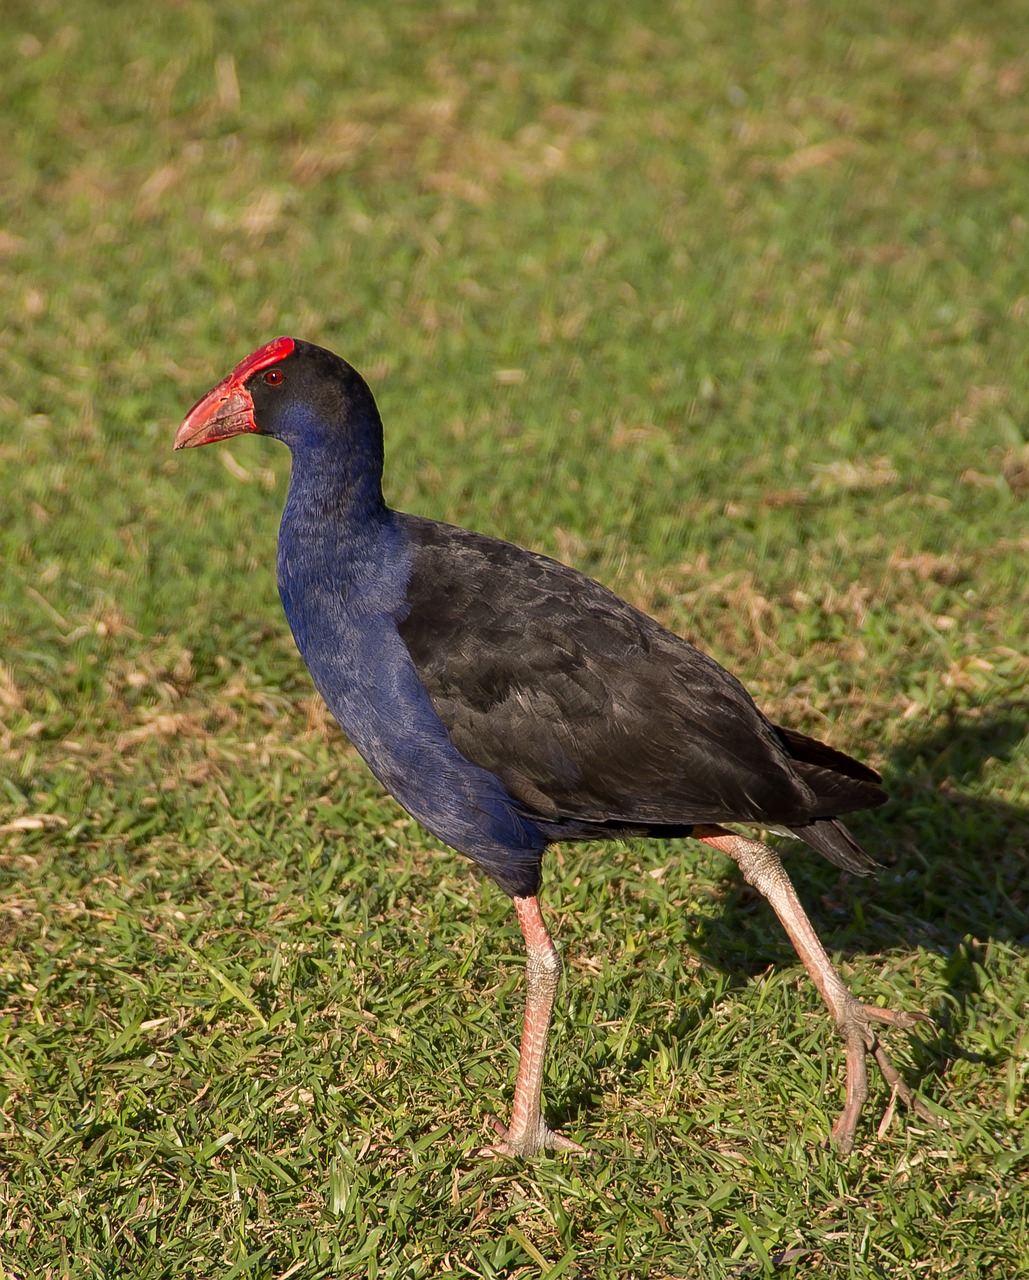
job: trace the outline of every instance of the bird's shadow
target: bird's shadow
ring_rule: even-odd
[[[962,1049],[958,1036],[969,1006],[980,994],[986,955],[992,942],[1029,947],[1029,809],[977,794],[995,765],[1015,758],[1029,727],[1029,700],[1012,700],[992,706],[951,711],[927,726],[915,725],[889,755],[882,769],[891,800],[881,809],[846,820],[857,838],[883,865],[874,879],[850,877],[793,843],[784,849],[784,863],[827,950],[848,959],[922,947],[943,956],[944,995],[925,1011],[937,1026],[934,1035],[918,1037],[912,1056],[916,1075],[922,1079],[943,1075],[952,1059],[983,1059]],[[717,913],[697,921],[693,946],[701,961],[719,973],[718,989],[709,997],[685,1007],[618,1063],[597,1061],[595,1070],[632,1076],[663,1047],[696,1030],[725,990],[742,986],[771,965],[798,963],[771,910],[758,893],[743,882],[734,864],[726,863],[726,890]],[[554,1120],[571,1125],[596,1104],[596,1089],[587,1081],[562,1099]]]

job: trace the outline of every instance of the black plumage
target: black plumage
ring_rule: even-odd
[[[774,725],[760,712],[740,682],[710,658],[601,585],[561,563],[470,531],[416,517],[401,516],[406,537],[414,551],[400,633],[439,715],[462,754],[496,774],[522,810],[554,840],[687,836],[696,824],[735,822],[788,828],[840,867],[864,874],[874,866],[836,816],[881,804],[887,799],[876,772],[815,740]],[[518,885],[514,893],[536,892],[539,883]],[[485,868],[502,881],[504,868]]]

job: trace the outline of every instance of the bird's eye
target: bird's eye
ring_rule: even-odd
[[[264,377],[265,382],[270,385],[278,385],[282,383],[283,377],[281,370],[274,368],[265,372]]]

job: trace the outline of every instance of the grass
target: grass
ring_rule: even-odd
[[[269,3],[132,5],[7,0],[1,18],[0,282],[8,316],[0,363],[0,706],[1,1274],[5,1277],[332,1277],[1013,1277],[1029,1268],[1026,653],[1026,248],[1028,21],[1022,5],[871,5],[550,5]],[[841,1048],[774,919],[712,852],[693,845],[558,849],[548,859],[547,901],[568,965],[546,1088],[550,1118],[589,1146],[589,1157],[487,1165],[470,1155],[509,1100],[521,999],[521,948],[507,902],[385,798],[311,692],[275,600],[272,545],[289,460],[269,441],[171,457],[173,427],[193,400],[254,346],[285,331],[340,349],[373,381],[388,426],[388,492],[396,505],[512,537],[598,575],[736,670],[771,714],[866,757],[885,772],[893,801],[852,824],[885,869],[860,885],[809,857],[790,864],[818,928],[862,997],[926,1010],[938,1025],[891,1041],[903,1070],[949,1123],[937,1131],[897,1111],[878,1085],[849,1162],[824,1145],[840,1100]]]

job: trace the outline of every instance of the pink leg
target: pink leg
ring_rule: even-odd
[[[923,1119],[935,1124],[934,1117],[907,1087],[880,1042],[872,1023],[880,1023],[906,1028],[928,1019],[924,1014],[893,1011],[860,1003],[845,986],[820,942],[776,853],[767,846],[717,826],[694,829],[694,836],[737,860],[744,878],[763,895],[776,912],[807,971],[835,1021],[846,1046],[846,1104],[831,1133],[838,1149],[844,1155],[852,1149],[857,1125],[868,1094],[867,1055],[872,1053],[886,1082],[896,1094]]]
[[[579,1145],[549,1129],[543,1118],[541,1107],[542,1083],[547,1043],[555,994],[562,971],[562,962],[541,914],[538,897],[513,899],[527,949],[527,1000],[510,1125],[506,1127],[496,1122],[501,1141],[480,1150],[480,1155],[536,1156],[546,1150],[583,1151]]]

